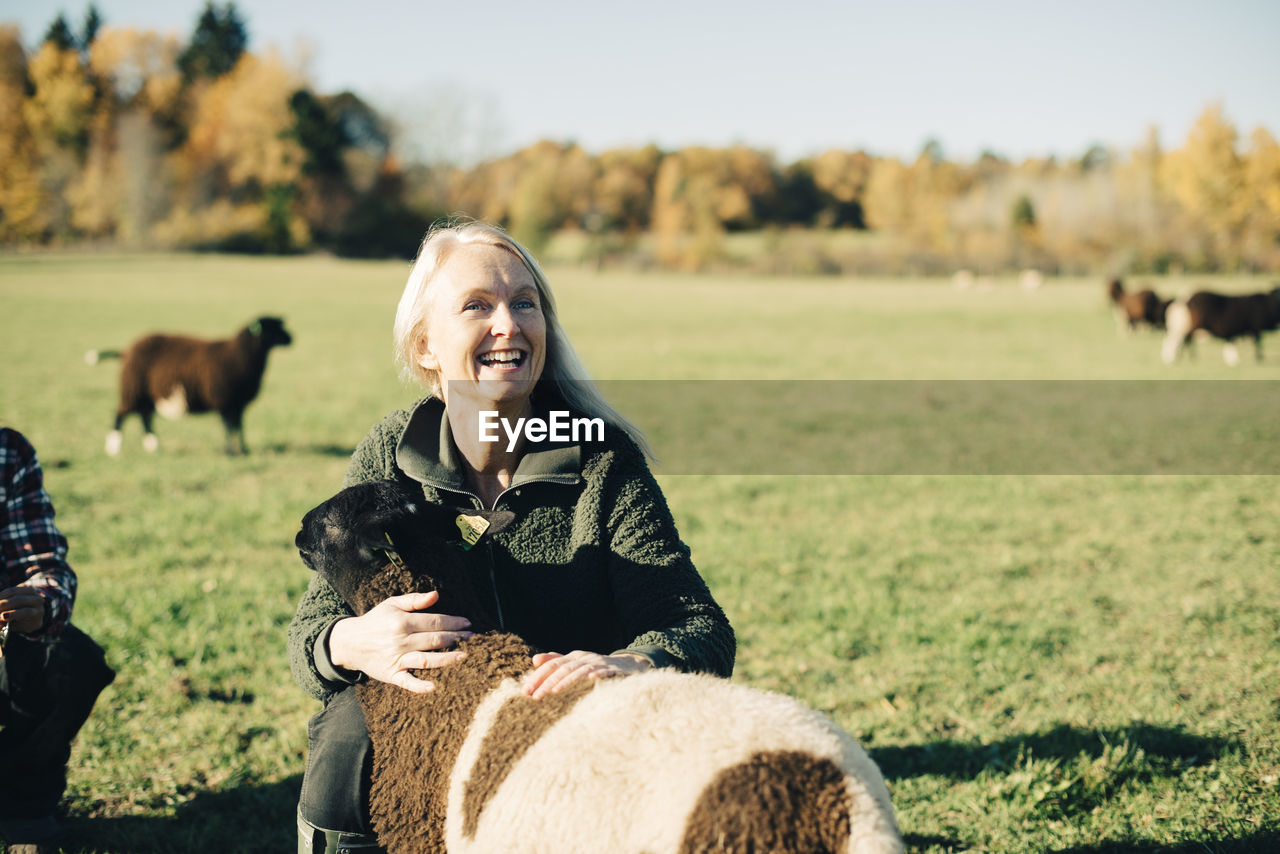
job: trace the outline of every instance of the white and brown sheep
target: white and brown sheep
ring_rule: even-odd
[[[296,541],[304,562],[330,582],[359,615],[391,595],[435,589],[441,597],[432,610],[470,618],[475,636],[459,644],[467,658],[428,675],[435,690],[419,695],[376,680],[356,686],[373,746],[371,818],[380,843],[390,852],[652,852],[837,852],[889,854],[903,850],[886,785],[878,769],[854,739],[826,717],[790,698],[745,687],[721,678],[660,670],[623,678],[583,682],[535,701],[520,688],[534,650],[519,637],[498,630],[487,601],[473,587],[459,553],[458,511],[424,503],[419,489],[388,481],[353,486],[308,513]],[[483,514],[490,520],[489,537],[510,523],[510,514]]]
[[[1239,360],[1239,353],[1234,343],[1235,338],[1250,336],[1254,339],[1256,360],[1261,361],[1263,357],[1261,343],[1262,333],[1280,328],[1280,286],[1268,292],[1230,296],[1208,291],[1198,291],[1185,300],[1177,300],[1169,309],[1167,317],[1167,335],[1162,348],[1162,356],[1165,363],[1172,364],[1194,335],[1201,334],[1211,335],[1226,342],[1222,353],[1228,365],[1236,365]]]
[[[1122,332],[1127,331],[1131,332],[1143,327],[1156,330],[1165,328],[1167,309],[1174,300],[1162,298],[1151,289],[1144,289],[1134,292],[1125,291],[1121,279],[1112,279],[1108,286],[1108,292],[1115,311],[1118,329]]]
[[[150,452],[158,449],[158,440],[153,431],[153,415],[157,412],[171,420],[188,413],[219,412],[226,431],[226,453],[247,453],[242,424],[244,410],[259,392],[270,349],[291,344],[292,338],[279,317],[260,317],[228,339],[206,340],[183,335],[153,334],[139,339],[122,353],[114,351],[89,351],[85,360],[93,364],[103,358],[122,357],[118,405],[113,428],[106,440],[106,452],[114,456],[121,450],[123,421],[130,413],[138,413],[144,428],[143,447]]]

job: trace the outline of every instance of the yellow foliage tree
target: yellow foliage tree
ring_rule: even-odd
[[[597,160],[597,175],[590,194],[595,203],[593,212],[599,219],[598,228],[619,230],[634,235],[648,227],[658,166],[662,154],[653,144],[639,149],[616,149],[604,152]]]
[[[1260,126],[1251,133],[1250,146],[1244,165],[1244,178],[1247,212],[1246,250],[1252,262],[1273,268],[1280,260],[1280,145],[1272,134]]]
[[[292,119],[287,100],[302,84],[301,76],[273,56],[262,58],[245,53],[231,72],[214,80],[199,92],[184,152],[197,168],[221,170],[232,188],[253,184],[261,187],[294,182],[300,176],[303,153],[298,143],[287,135]]]
[[[28,64],[28,73],[34,90],[23,106],[24,115],[33,135],[42,147],[83,148],[87,141],[94,100],[94,90],[81,63],[79,53],[72,49],[61,50],[51,42],[44,42]]]
[[[178,185],[178,200],[170,217],[156,228],[164,243],[217,243],[237,234],[275,229],[279,233],[274,243],[305,241],[307,230],[302,218],[288,210],[288,199],[300,178],[305,154],[288,132],[293,118],[287,100],[303,83],[301,76],[272,55],[262,58],[245,53],[231,72],[218,78],[193,84],[194,107],[186,141],[173,157],[173,169]],[[231,202],[232,197],[247,200]]]
[[[1181,207],[1205,230],[1221,252],[1234,244],[1247,212],[1247,203],[1244,192],[1244,170],[1236,148],[1238,136],[1235,128],[1224,116],[1221,105],[1215,104],[1204,111],[1194,124],[1183,147],[1171,153],[1166,160],[1168,184]]]
[[[656,175],[651,223],[659,260],[687,269],[697,269],[716,259],[721,254],[725,230],[749,228],[758,224],[757,211],[771,206],[778,188],[771,158],[761,152],[740,145],[727,149],[691,147],[665,155]]]
[[[175,35],[110,26],[101,31],[91,46],[89,66],[102,85],[110,89],[116,101],[123,106],[135,105],[154,114],[172,111],[181,89],[181,75],[175,63],[182,46]]]
[[[42,213],[42,194],[36,146],[25,117],[24,103],[25,97],[26,59],[18,29],[11,25],[0,25],[0,241],[7,243],[42,239],[51,225]]]

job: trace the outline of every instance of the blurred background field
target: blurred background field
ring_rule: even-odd
[[[1276,476],[762,476],[660,476],[683,536],[740,636],[736,680],[802,697],[861,738],[888,777],[911,851],[1267,851],[1280,840],[1280,593],[1275,583],[1280,485]],[[392,365],[389,322],[408,266],[394,261],[86,253],[0,256],[0,361],[6,368],[0,417],[36,442],[82,584],[75,620],[103,644],[119,673],[78,741],[67,804],[73,852],[289,851],[309,715],[318,707],[291,683],[284,651],[285,629],[308,577],[291,544],[301,514],[337,489],[351,448],[382,413],[415,399]],[[595,377],[610,380],[910,379],[1239,380],[1273,388],[1280,359],[1226,368],[1214,342],[1172,368],[1160,363],[1158,335],[1118,335],[1099,279],[1050,279],[1032,292],[1006,277],[983,289],[956,290],[950,280],[720,276],[551,268],[565,324]],[[137,420],[127,423],[121,457],[102,453],[114,408],[116,366],[84,364],[85,349],[118,347],[147,330],[175,330],[222,337],[260,313],[282,314],[296,342],[272,353],[262,394],[246,413],[247,459],[225,458],[216,417],[157,422],[161,452],[143,453]],[[1152,279],[1165,292],[1209,283],[1226,291],[1258,290],[1265,279]]]

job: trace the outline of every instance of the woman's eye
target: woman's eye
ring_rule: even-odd
[[[483,304],[476,302],[468,302],[464,307],[464,311],[481,310],[484,308]]]
[[[522,299],[514,302],[514,307],[518,310],[526,311],[527,310],[533,310],[537,309],[537,305],[533,300],[527,299]]]

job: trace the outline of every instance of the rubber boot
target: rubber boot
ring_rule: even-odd
[[[385,854],[384,849],[380,847],[374,835],[345,832],[319,828],[307,821],[299,812],[297,816],[298,838],[297,854]]]

